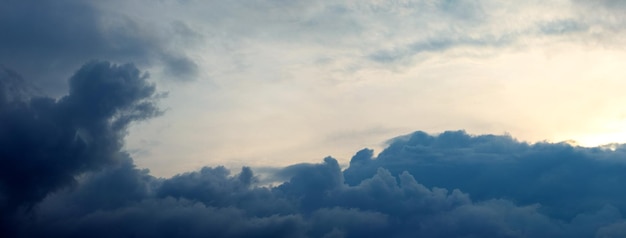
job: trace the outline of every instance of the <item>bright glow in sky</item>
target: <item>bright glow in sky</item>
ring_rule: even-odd
[[[4,237],[467,237],[626,237],[626,100],[626,0],[522,0],[239,0],[217,1],[191,0],[0,0],[0,233]]]
[[[168,2],[142,9],[142,19],[153,20],[165,8],[171,13],[155,22],[174,22],[192,36],[187,43],[173,43],[177,49],[185,52],[198,64],[198,78],[185,84],[158,78],[161,89],[169,92],[169,97],[162,102],[170,109],[164,116],[131,129],[128,147],[139,165],[150,167],[157,175],[170,175],[209,164],[273,166],[316,161],[330,154],[345,164],[355,151],[364,147],[380,149],[388,138],[418,130],[433,132],[462,129],[474,134],[491,133],[498,134],[509,133],[520,140],[532,142],[573,140],[584,146],[626,141],[625,95],[621,92],[626,83],[626,54],[623,43],[623,4],[608,1],[595,3],[560,1],[534,1],[514,2],[464,0],[451,2],[429,1],[337,1],[276,3],[262,0],[255,4],[186,2],[178,3]],[[179,161],[174,167],[166,161],[176,157]]]
[[[530,1],[468,0],[426,0],[292,1],[258,0],[250,1],[142,0],[120,1],[89,3],[67,3],[83,20],[77,21],[60,18],[43,5],[32,13],[47,21],[57,21],[58,31],[15,31],[29,39],[53,39],[44,43],[49,49],[28,50],[43,43],[22,41],[18,36],[4,41],[3,50],[19,57],[0,56],[13,69],[36,81],[51,95],[64,95],[63,83],[42,78],[65,78],[86,61],[95,58],[121,63],[132,62],[149,73],[160,90],[170,95],[160,102],[167,110],[164,116],[131,127],[126,146],[139,166],[150,168],[157,176],[167,176],[209,165],[242,166],[282,166],[299,162],[315,162],[329,154],[345,165],[355,151],[365,147],[380,150],[388,139],[418,130],[434,133],[462,129],[472,134],[510,134],[517,139],[530,142],[574,140],[585,146],[626,141],[626,95],[622,92],[626,85],[625,14],[626,2],[613,0],[585,1],[580,0]],[[12,52],[17,46],[23,46],[24,50]],[[77,39],[65,35],[81,35]]]
[[[446,130],[464,129],[471,133],[509,133],[519,139],[532,142],[544,140],[553,141],[575,140],[579,145],[592,146],[614,142],[626,142],[626,124],[622,107],[626,99],[621,90],[625,85],[626,54],[605,49],[597,49],[579,45],[559,44],[515,51],[481,57],[467,56],[465,50],[450,50],[406,66],[399,70],[379,69],[365,69],[350,75],[344,75],[343,81],[327,82],[316,73],[305,73],[269,83],[262,81],[219,87],[209,82],[193,82],[170,90],[171,111],[162,118],[135,127],[130,135],[131,147],[150,148],[149,153],[134,155],[148,167],[159,167],[151,164],[160,161],[165,165],[169,158],[180,156],[180,168],[167,167],[174,172],[213,163],[225,164],[235,167],[247,164],[258,166],[284,165],[298,161],[314,162],[327,155],[334,156],[346,163],[354,152],[364,147],[380,149],[386,139],[418,129],[436,133]],[[145,138],[168,138],[168,141],[150,141]],[[167,174],[171,172],[154,168],[155,172]]]

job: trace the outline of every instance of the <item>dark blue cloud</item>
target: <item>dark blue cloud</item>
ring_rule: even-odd
[[[473,136],[461,131],[450,131],[435,135],[419,132],[392,139],[388,147],[377,156],[369,148],[357,152],[350,162],[350,167],[343,171],[335,158],[328,157],[318,164],[298,164],[268,171],[271,178],[283,178],[285,182],[272,186],[259,186],[265,183],[247,166],[235,174],[223,167],[209,167],[168,178],[156,178],[146,170],[138,169],[123,148],[123,141],[129,124],[161,114],[155,103],[158,97],[155,86],[146,81],[146,76],[132,65],[117,65],[106,62],[88,62],[69,79],[69,95],[57,100],[40,96],[14,97],[8,94],[24,94],[26,86],[5,86],[10,85],[28,85],[14,72],[5,72],[0,108],[0,231],[2,237],[374,237],[618,237],[625,236],[626,192],[621,188],[626,181],[626,146],[614,145],[615,149],[575,147],[564,143],[523,143],[509,136],[483,135]]]
[[[91,62],[84,65],[69,81],[70,94],[58,100],[45,97],[34,97],[25,101],[14,100],[2,102],[0,106],[0,199],[0,210],[5,214],[11,214],[21,207],[30,207],[45,197],[50,193],[70,184],[76,183],[76,176],[88,171],[99,170],[102,166],[120,161],[128,155],[121,151],[126,130],[130,123],[152,117],[161,113],[155,105],[156,87],[148,83],[145,76],[132,65],[113,65],[107,62]]]
[[[382,167],[397,175],[407,170],[419,181],[425,185],[449,188],[458,188],[477,199],[502,198],[514,201],[519,204],[541,204],[543,212],[564,219],[570,219],[577,214],[598,209],[606,205],[617,206],[622,212],[626,211],[626,192],[619,187],[626,181],[626,162],[624,158],[626,151],[623,146],[618,146],[616,151],[605,149],[576,147],[563,143],[542,143],[530,144],[519,142],[508,136],[497,136],[491,135],[471,136],[462,131],[449,131],[434,137],[423,132],[417,132],[409,136],[396,139],[376,158],[367,158],[357,154],[344,174],[348,184],[357,184],[375,174],[377,169]]]
[[[6,104],[11,101],[24,101],[29,99],[34,96],[41,96],[42,94],[40,90],[36,87],[23,79],[22,76],[13,70],[4,67],[0,64],[0,105]]]
[[[55,235],[66,237],[78,237],[93,234],[97,237],[124,236],[128,235],[162,237],[363,237],[552,237],[589,237],[598,234],[623,234],[623,219],[618,208],[608,205],[596,210],[580,214],[569,220],[558,219],[540,211],[540,204],[522,206],[512,201],[492,198],[480,201],[457,189],[429,188],[421,184],[407,171],[395,176],[388,170],[381,168],[372,176],[353,186],[334,182],[342,175],[333,158],[326,158],[323,164],[299,166],[293,178],[281,186],[265,188],[251,186],[245,182],[250,174],[248,168],[233,177],[222,167],[208,168],[167,179],[155,179],[128,163],[104,170],[83,181],[78,187],[50,196],[37,207],[35,220],[26,222],[20,235],[32,237]],[[128,185],[123,186],[122,180],[129,180]]]

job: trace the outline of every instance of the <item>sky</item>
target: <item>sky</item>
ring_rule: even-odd
[[[109,1],[51,0],[0,0],[0,209],[0,235],[11,237],[159,236],[164,237],[305,237],[623,237],[626,233],[626,195],[621,187],[626,181],[626,109],[626,97],[622,89],[626,87],[626,2],[617,0],[497,1],[493,0],[285,1],[281,0],[215,1],[179,0],[113,0]]]
[[[298,161],[314,162],[330,154],[346,165],[353,152],[364,147],[381,150],[389,138],[419,130],[435,133],[463,129],[471,133],[509,134],[528,142],[574,140],[580,145],[593,146],[614,142],[626,142],[626,124],[621,106],[626,99],[620,89],[625,85],[624,18],[622,12],[626,6],[622,1],[470,1],[232,1],[226,2],[188,1],[109,1],[100,4],[66,0],[58,3],[47,1],[38,4],[10,2],[3,10],[2,28],[8,37],[2,40],[2,65],[33,81],[47,95],[58,98],[67,92],[66,81],[76,69],[89,60],[105,60],[120,64],[132,63],[150,74],[160,91],[169,94],[159,103],[167,112],[163,116],[131,127],[126,146],[139,165],[165,177],[211,164],[221,164],[234,168],[242,166],[283,166]],[[177,157],[176,166],[169,163],[171,157]]]

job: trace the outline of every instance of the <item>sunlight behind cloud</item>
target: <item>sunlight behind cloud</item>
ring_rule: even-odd
[[[432,133],[463,128],[472,133],[511,133],[521,140],[530,142],[574,140],[586,146],[622,141],[619,126],[611,124],[623,114],[621,106],[626,104],[626,98],[620,89],[626,87],[626,71],[626,54],[619,51],[592,48],[583,44],[558,44],[548,41],[538,41],[531,45],[518,45],[524,50],[515,48],[500,52],[487,49],[476,55],[477,49],[461,47],[436,54],[416,56],[412,63],[393,70],[377,67],[358,69],[351,73],[335,71],[345,62],[327,62],[323,64],[310,64],[319,52],[302,50],[290,55],[288,50],[275,49],[288,55],[276,62],[283,67],[259,64],[236,71],[221,73],[217,81],[201,81],[189,86],[179,85],[170,93],[171,112],[151,122],[153,126],[131,128],[128,148],[144,148],[140,140],[157,136],[148,135],[151,127],[162,127],[159,132],[172,140],[150,149],[152,153],[134,155],[139,164],[150,167],[158,174],[169,175],[195,168],[207,163],[216,163],[237,167],[244,164],[281,166],[296,161],[314,162],[327,155],[334,155],[343,165],[359,147],[379,148],[389,138],[418,128]],[[177,148],[185,148],[186,153],[178,155],[184,163],[177,163],[178,169],[149,166],[156,161],[166,161]],[[247,55],[249,61],[262,61],[275,45],[269,44],[264,50]],[[188,121],[184,124],[170,124],[175,121]],[[199,74],[210,75],[212,71],[208,70]],[[210,65],[201,65],[205,69],[211,69]]]
[[[107,1],[55,0],[5,0],[0,7],[0,151],[0,237],[462,237],[626,237],[626,143],[626,64],[626,2],[617,0],[502,1],[498,0],[240,0],[218,1],[176,0],[111,0]]]

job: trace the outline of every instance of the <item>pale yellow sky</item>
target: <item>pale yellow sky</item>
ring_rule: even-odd
[[[365,147],[381,150],[388,139],[418,130],[434,133],[462,129],[471,134],[510,134],[517,139],[530,142],[576,140],[580,145],[592,146],[614,142],[626,142],[626,94],[622,93],[626,82],[626,52],[623,46],[625,18],[620,12],[603,6],[569,1],[527,1],[523,2],[479,1],[462,1],[455,5],[441,6],[429,1],[385,2],[369,1],[350,2],[325,1],[317,3],[300,2],[282,6],[257,6],[272,13],[261,13],[242,5],[225,4],[211,17],[191,9],[184,15],[167,16],[182,21],[199,35],[199,40],[180,48],[195,58],[201,73],[197,80],[182,84],[160,79],[158,67],[151,70],[159,87],[170,94],[161,104],[168,110],[164,116],[131,128],[127,146],[139,166],[150,168],[156,175],[167,176],[209,165],[243,166],[279,166],[302,162],[318,162],[328,154],[345,164],[355,152]],[[188,8],[204,9],[204,3],[190,2]],[[154,14],[155,9],[145,9],[145,17]]]
[[[553,141],[576,140],[580,145],[592,146],[614,142],[626,142],[626,94],[621,93],[626,83],[626,53],[608,49],[599,49],[576,45],[550,45],[542,47],[478,58],[448,52],[425,60],[397,71],[382,69],[368,70],[335,85],[330,86],[316,80],[316,74],[304,74],[298,77],[302,82],[285,81],[268,84],[261,82],[249,82],[249,86],[239,86],[229,89],[203,90],[214,86],[203,81],[170,90],[170,97],[163,102],[169,109],[164,117],[131,128],[128,148],[147,148],[151,153],[134,155],[141,166],[149,167],[157,174],[167,176],[206,165],[249,166],[274,166],[291,164],[295,162],[315,162],[330,154],[345,164],[357,150],[365,147],[374,148],[379,153],[387,139],[417,130],[436,133],[448,130],[463,129],[473,134],[491,133],[498,134],[509,133],[520,140],[534,142],[544,140]],[[149,138],[161,138],[154,146],[149,145]],[[216,101],[221,101],[229,106],[214,105]],[[175,157],[178,163],[168,163]]]

